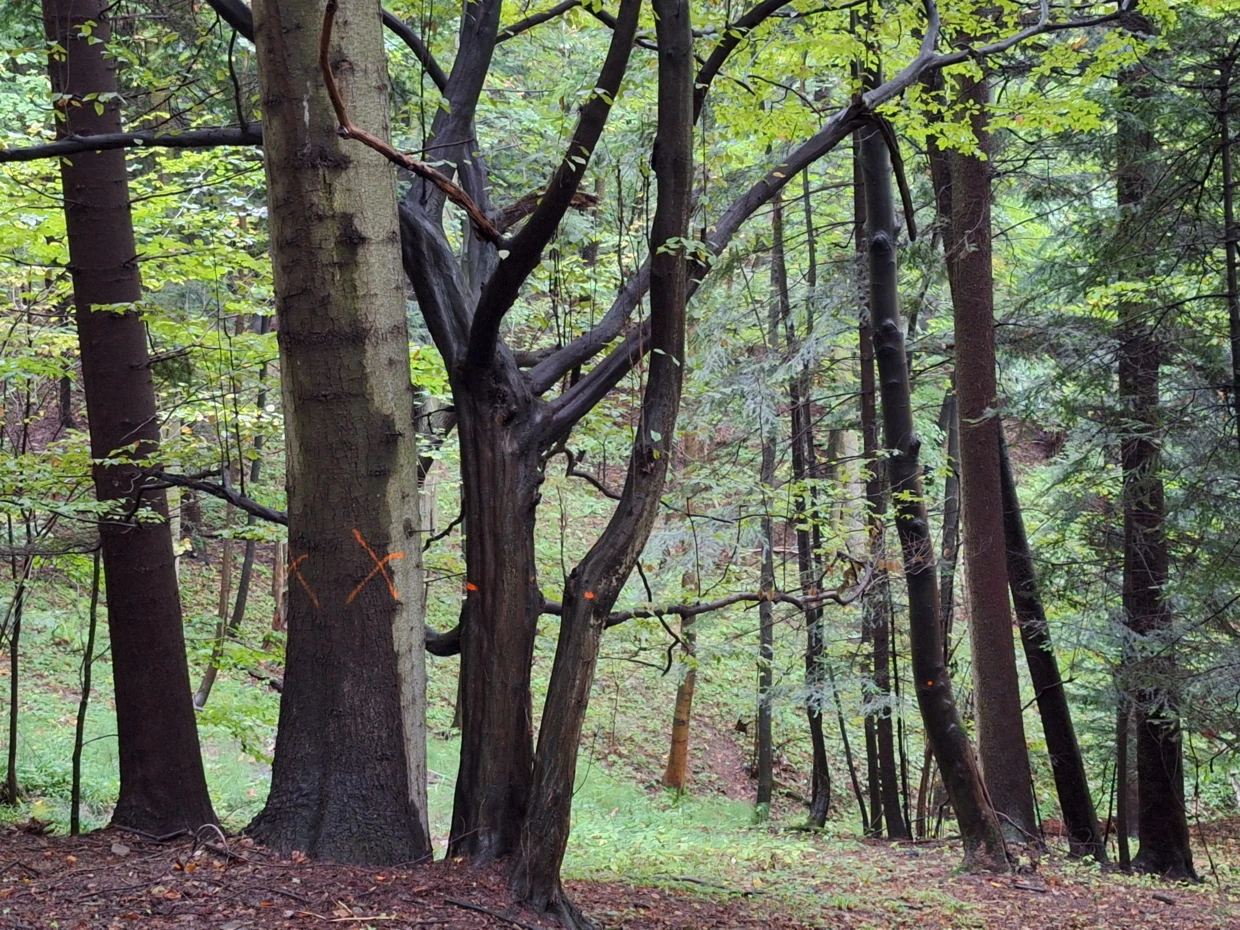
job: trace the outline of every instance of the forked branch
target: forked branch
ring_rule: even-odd
[[[325,84],[340,126],[340,135],[363,143],[395,164],[430,182],[448,198],[467,213],[479,238],[497,245],[502,242],[502,235],[468,194],[441,172],[413,156],[401,153],[388,143],[351,122],[335,80],[330,58],[330,39],[338,5],[337,0],[328,0],[325,11],[320,46],[320,66]]]

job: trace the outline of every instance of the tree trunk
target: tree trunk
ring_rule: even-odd
[[[270,796],[249,832],[276,849],[352,863],[385,864],[430,857],[425,795],[425,692],[420,531],[413,393],[409,372],[405,293],[399,258],[394,170],[380,155],[342,137],[317,64],[324,9],[320,0],[265,0],[254,5],[255,35],[260,71],[270,222],[284,396],[289,524],[288,647]],[[388,133],[387,86],[378,4],[375,0],[343,0],[330,53],[350,117],[382,138]]]
[[[1120,449],[1123,478],[1124,543],[1123,604],[1127,624],[1140,642],[1171,626],[1172,618],[1164,593],[1168,578],[1168,559],[1164,529],[1165,503],[1161,466],[1161,437],[1159,393],[1161,347],[1155,328],[1159,310],[1136,295],[1121,302],[1118,309],[1119,401],[1126,432]],[[1133,708],[1136,720],[1140,847],[1132,868],[1176,879],[1195,879],[1185,805],[1180,727],[1174,699],[1168,686],[1174,663],[1164,647],[1157,644],[1158,658],[1142,661],[1128,670],[1136,685]],[[1153,87],[1145,65],[1124,68],[1119,77],[1121,99],[1117,129],[1117,193],[1121,228],[1137,251],[1129,277],[1142,280],[1153,274],[1140,243],[1149,239],[1148,200],[1153,190],[1152,165],[1156,145],[1150,129]]]
[[[1131,707],[1127,694],[1120,692],[1116,717],[1116,783],[1117,789],[1116,826],[1119,868],[1127,873],[1131,867],[1131,859],[1129,839],[1131,835],[1132,816],[1129,787],[1130,775],[1129,752]]]
[[[1034,689],[1069,845],[1069,854],[1074,857],[1091,856],[1100,862],[1106,861],[1106,851],[1073,722],[1038,585],[1033,557],[1027,537],[1005,438],[1000,430],[1000,467],[1008,577],[1025,656]]]
[[[657,143],[652,158],[658,201],[651,227],[650,354],[647,381],[623,491],[611,519],[593,547],[573,570],[565,586],[559,638],[539,734],[530,811],[523,829],[519,854],[514,865],[512,884],[515,895],[539,909],[554,911],[567,925],[582,926],[580,915],[565,896],[558,876],[568,840],[578,749],[605,620],[645,546],[658,513],[671,456],[682,386],[689,259],[683,248],[691,213],[694,62],[689,0],[654,0],[653,7],[658,48]],[[622,3],[618,21],[636,28],[636,4]]]
[[[806,610],[805,705],[812,750],[809,824],[821,829],[825,824],[832,801],[832,786],[823,725],[825,643],[822,607]],[[793,478],[800,489],[818,476],[818,469],[811,394],[813,381],[809,365],[806,361],[797,376],[790,380],[791,440]],[[808,491],[799,490],[795,498],[798,565],[802,593],[810,597],[817,592],[823,576],[821,523],[816,490],[811,486]],[[808,255],[805,337],[812,337],[817,296],[817,247],[810,193],[809,174],[802,172],[802,195]],[[800,347],[792,321],[783,240],[782,198],[778,193],[773,202],[781,239],[778,254],[781,267],[781,314],[784,318],[789,355]],[[837,477],[843,431],[832,432],[828,447],[827,478]]]
[[[909,602],[911,656],[917,694],[927,735],[940,765],[964,841],[965,864],[972,868],[1007,870],[1008,864],[1002,830],[988,797],[969,742],[960,722],[943,654],[935,562],[918,461],[920,442],[914,427],[905,348],[899,312],[895,223],[889,155],[879,130],[867,127],[860,132],[867,216],[871,316],[881,388],[885,443],[889,450],[888,471],[902,549]]]
[[[1220,155],[1222,174],[1222,195],[1224,214],[1225,282],[1228,312],[1232,375],[1232,398],[1237,442],[1240,443],[1240,225],[1237,221],[1235,205],[1235,191],[1237,180],[1235,176],[1233,140],[1231,136],[1231,118],[1232,82],[1237,61],[1235,45],[1230,58],[1225,60],[1220,72],[1220,98],[1219,109]]]
[[[773,791],[773,745],[771,692],[773,683],[774,609],[770,599],[759,602],[759,641],[756,739],[757,747],[756,819],[760,823],[769,820]],[[765,514],[762,518],[760,533],[762,552],[759,585],[762,592],[773,592],[775,586],[773,521],[770,512],[774,504],[772,493],[775,474],[775,434],[767,431],[762,440],[760,483],[762,488]]]
[[[235,542],[230,536],[223,539],[222,548],[218,599],[217,604],[217,619],[212,650],[201,682],[193,698],[195,709],[200,710],[205,707],[217,678],[227,632],[231,593]],[[225,506],[224,530],[231,529],[234,508],[230,503]]]
[[[696,666],[689,664],[677,689],[673,719],[671,746],[662,784],[679,792],[684,792],[686,785],[689,737],[696,680]],[[694,617],[687,617],[681,623],[680,636],[685,648],[686,659],[692,664],[696,636],[692,626]]]
[[[115,824],[162,835],[215,822],[203,771],[192,704],[173,549],[163,491],[142,492],[142,502],[162,521],[109,519],[100,528],[114,681],[121,791],[112,817]],[[93,470],[97,499],[116,503],[117,513],[130,513],[138,503],[133,496],[142,483],[141,470],[118,451],[136,445],[135,458],[146,459],[158,450],[159,425],[144,322],[130,306],[142,297],[123,151],[82,153],[61,161],[67,233],[92,455],[96,459],[120,455],[122,462]],[[121,131],[115,57],[107,54],[110,31],[105,0],[43,0],[47,39],[58,49],[50,63],[52,90],[62,96],[57,119],[61,135],[91,135]],[[67,105],[98,93],[98,103]]]
[[[965,566],[968,576],[969,619],[979,752],[986,785],[1010,842],[1038,841],[1031,773],[1025,736],[1003,544],[1004,533],[999,471],[999,420],[996,413],[997,399],[991,232],[990,139],[986,124],[990,93],[986,79],[960,78],[960,98],[971,106],[971,124],[980,151],[975,154],[952,153],[949,159],[952,181],[952,216],[945,244],[954,311],[955,345],[955,390],[957,395]]]
[[[512,415],[500,426],[491,391],[455,391],[460,446],[467,582],[461,628],[461,661],[458,703],[462,744],[453,811],[449,856],[466,856],[481,863],[515,853],[528,806],[533,759],[533,728],[530,681],[536,625],[543,603],[537,580],[534,546],[535,512],[543,475],[539,451],[522,431],[530,425],[521,414]]]

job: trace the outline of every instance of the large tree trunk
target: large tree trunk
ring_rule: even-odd
[[[1159,309],[1138,297],[1123,300],[1118,307],[1118,385],[1125,435],[1120,449],[1123,478],[1124,543],[1123,604],[1127,624],[1139,640],[1154,636],[1172,624],[1171,611],[1163,594],[1168,580],[1168,557],[1164,530],[1165,502],[1161,466],[1159,391],[1161,346],[1155,329]],[[1159,644],[1156,659],[1142,661],[1128,671],[1136,677],[1133,711],[1136,719],[1140,849],[1132,864],[1134,869],[1180,879],[1195,879],[1185,805],[1181,737],[1174,697],[1168,688],[1174,662]],[[1121,98],[1117,131],[1117,190],[1121,232],[1135,245],[1149,240],[1149,198],[1153,191],[1152,164],[1156,146],[1151,129],[1152,77],[1143,64],[1121,70],[1119,85]],[[1153,274],[1143,249],[1134,256],[1129,278],[1144,279]]]
[[[1228,308],[1232,377],[1232,399],[1237,442],[1240,443],[1240,225],[1237,221],[1235,202],[1236,179],[1234,165],[1234,141],[1231,135],[1231,109],[1233,97],[1233,83],[1240,46],[1233,44],[1231,54],[1220,67],[1220,96],[1218,116],[1219,121],[1224,233],[1226,302]]]
[[[112,822],[159,835],[216,822],[205,783],[191,698],[173,550],[163,491],[143,492],[143,502],[163,521],[108,519],[100,526],[113,668],[120,768],[120,793]],[[61,161],[67,233],[92,454],[97,459],[120,455],[121,464],[94,468],[95,491],[100,501],[115,501],[117,514],[133,511],[135,490],[142,484],[140,467],[126,463],[119,450],[136,445],[134,456],[143,460],[157,451],[159,426],[144,323],[132,304],[141,297],[124,153],[115,151],[81,153]],[[57,50],[50,62],[52,88],[61,98],[57,108],[60,134],[86,136],[121,131],[115,57],[107,53],[110,31],[105,0],[43,0],[46,34]]]
[[[536,625],[543,603],[537,580],[534,547],[535,512],[543,477],[539,450],[523,433],[530,425],[522,413],[511,414],[502,425],[490,390],[456,390],[467,574],[466,599],[461,625],[461,665],[458,704],[462,741],[448,854],[484,862],[515,853],[528,806],[533,759],[533,729],[530,680]]]
[[[1003,545],[1004,532],[999,470],[999,420],[995,412],[997,401],[991,236],[991,183],[986,108],[990,102],[987,80],[964,77],[959,81],[961,99],[970,105],[972,126],[980,151],[974,154],[953,153],[950,157],[952,213],[946,243],[956,338],[955,390],[957,394],[965,565],[968,577],[969,622],[979,751],[985,782],[1009,841],[1026,842],[1038,840],[1031,775],[1025,736]]]
[[[420,529],[413,391],[410,383],[405,294],[399,259],[394,169],[379,155],[342,137],[317,64],[324,8],[320,0],[263,0],[255,5],[255,35],[260,67],[265,154],[284,396],[289,516],[288,648],[270,796],[249,831],[281,852],[296,849],[311,856],[358,863],[408,862],[431,856],[425,801],[424,666]],[[387,81],[377,0],[343,0],[330,53],[351,118],[383,138],[388,130]]]
[[[1000,431],[1000,464],[1008,576],[1024,652],[1035,694],[1069,844],[1069,854],[1074,857],[1092,856],[1100,862],[1106,860],[1106,851],[1073,722],[1038,585],[1033,557],[1027,537],[1005,439]]]
[[[573,570],[565,586],[559,639],[541,724],[534,771],[532,799],[513,873],[513,888],[518,898],[557,913],[566,924],[581,925],[580,916],[565,896],[558,876],[568,841],[579,742],[592,685],[604,623],[644,547],[657,516],[672,451],[682,385],[689,261],[681,244],[688,233],[692,184],[693,91],[694,67],[689,0],[653,0],[658,50],[657,143],[652,158],[657,190],[657,206],[651,226],[650,357],[646,386],[624,488],[611,519],[594,546]],[[621,6],[621,21],[636,13],[627,3]]]
[[[923,492],[919,460],[920,441],[914,426],[906,356],[899,309],[895,222],[889,154],[878,128],[863,128],[861,145],[867,213],[871,316],[881,389],[885,444],[889,450],[888,471],[902,548],[909,601],[911,657],[918,699],[926,732],[943,774],[963,838],[966,866],[1006,871],[1008,864],[1002,830],[988,797],[971,746],[961,724],[944,658],[934,553]]]

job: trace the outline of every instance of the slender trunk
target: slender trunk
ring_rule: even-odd
[[[593,547],[573,570],[565,585],[559,638],[539,733],[530,812],[522,831],[520,853],[514,865],[512,885],[517,898],[554,912],[566,923],[578,927],[584,922],[564,894],[559,874],[568,841],[578,749],[605,621],[645,546],[660,508],[681,397],[689,260],[680,244],[688,234],[693,162],[693,43],[688,0],[653,0],[653,10],[658,48],[657,137],[652,159],[657,191],[657,205],[651,226],[650,357],[640,415],[623,490],[611,519]],[[636,11],[624,4],[619,19],[636,25]]]
[[[693,662],[694,648],[696,636],[692,627],[693,617],[683,619],[679,636],[684,645],[687,664],[684,676],[678,686],[675,701],[671,745],[662,784],[679,792],[684,792],[686,781],[689,738],[696,679],[696,668]]]
[[[90,696],[96,636],[100,587],[100,556],[97,550],[94,555],[90,604],[88,618],[87,638],[83,658],[81,681],[81,694],[76,718],[72,765],[70,811],[70,834],[76,837],[80,832],[81,775],[81,766],[86,718]]]
[[[1010,842],[1038,841],[1031,774],[1026,743],[1003,546],[1004,532],[999,473],[1000,421],[996,414],[997,398],[991,228],[990,136],[986,126],[990,92],[986,78],[963,77],[959,80],[960,98],[970,106],[972,128],[979,150],[976,154],[952,153],[949,159],[952,182],[952,213],[946,241],[948,272],[954,306],[955,342],[955,389],[957,393],[965,567],[968,575],[969,622],[979,752],[986,785]]]
[[[879,434],[873,338],[867,290],[866,249],[866,203],[860,151],[860,134],[853,133],[854,239],[857,257],[858,294],[862,307],[858,330],[860,367],[860,414],[863,456],[868,465],[865,487],[868,533],[868,555],[874,566],[874,579],[862,603],[862,652],[871,660],[870,679],[876,680],[875,669],[879,647],[875,642],[874,631],[879,624],[886,628],[886,590],[889,583],[882,552],[883,536],[882,516],[886,507],[879,454]],[[868,835],[881,837],[883,818],[881,770],[876,717],[870,710],[871,698],[867,697],[864,719],[868,790],[870,811]]]
[[[914,427],[905,348],[899,313],[895,225],[890,158],[879,130],[872,128],[860,131],[866,202],[871,310],[881,388],[885,443],[889,451],[888,470],[902,549],[909,603],[911,657],[918,699],[928,739],[939,762],[958,821],[965,848],[965,865],[1006,871],[1008,864],[1002,830],[983,784],[971,746],[959,720],[949,675],[944,662],[935,561],[918,461],[920,442]]]
[[[829,660],[824,663],[835,707],[845,759],[854,793],[857,801],[864,836],[871,834],[866,803],[854,761],[841,699],[837,688],[834,668]]]
[[[192,704],[173,551],[163,491],[142,491],[142,502],[162,520],[107,520],[100,527],[114,683],[120,770],[120,793],[112,822],[162,836],[216,821],[206,787]],[[67,231],[92,455],[98,461],[136,445],[135,458],[147,459],[158,450],[159,426],[144,323],[132,305],[142,297],[123,151],[82,153],[60,161]],[[95,95],[96,103],[57,107],[61,134],[90,135],[121,131],[116,56],[108,54],[110,6],[103,0],[43,0],[47,38],[57,50],[50,62],[52,87],[63,102]],[[134,491],[142,485],[141,469],[122,455],[118,463],[93,470],[97,497],[125,513],[135,508]]]
[[[9,632],[9,697],[7,767],[2,801],[10,806],[20,803],[22,793],[17,774],[17,748],[19,713],[20,640],[26,590],[23,578],[15,593]]]
[[[943,500],[944,518],[941,547],[940,604],[940,622],[943,632],[945,662],[950,658],[951,638],[954,616],[954,592],[959,540],[960,512],[960,438],[957,400],[954,391],[949,390],[945,396],[940,416],[939,425],[946,435],[946,460],[947,472],[944,484]]]
[[[431,856],[425,796],[425,665],[414,392],[409,377],[405,284],[401,272],[394,169],[381,156],[342,136],[318,66],[324,9],[320,0],[264,0],[254,8],[284,404],[289,518],[288,644],[270,793],[266,805],[249,829],[260,841],[280,851],[361,864],[412,862]],[[387,76],[377,4],[372,0],[343,0],[328,56],[350,117],[382,138],[388,131]]]
[[[999,449],[1008,576],[1024,652],[1035,694],[1069,844],[1069,854],[1074,857],[1092,856],[1099,861],[1106,861],[1106,851],[1073,722],[1038,585],[1033,557],[1027,537],[1006,441],[1001,432]]]
[[[1127,873],[1131,868],[1131,859],[1129,839],[1131,832],[1132,814],[1129,802],[1129,793],[1128,786],[1130,774],[1129,755],[1130,721],[1131,708],[1127,694],[1121,692],[1118,699],[1116,730],[1116,784],[1117,788],[1116,823],[1119,867]]]
[[[1161,473],[1161,433],[1159,399],[1161,347],[1156,328],[1157,309],[1138,296],[1122,300],[1118,309],[1118,393],[1126,432],[1120,449],[1123,479],[1124,543],[1123,602],[1126,623],[1139,640],[1159,633],[1173,623],[1164,593],[1168,579],[1164,488]],[[1157,657],[1128,668],[1130,682],[1136,680],[1133,711],[1136,719],[1140,849],[1132,864],[1134,869],[1178,879],[1195,879],[1185,805],[1180,725],[1174,695],[1168,690],[1175,660],[1160,646]],[[1153,87],[1145,65],[1124,68],[1119,77],[1121,104],[1117,130],[1117,192],[1121,229],[1135,250],[1148,234],[1155,140],[1150,129]],[[1144,253],[1139,251],[1128,277],[1140,280],[1152,276]]]
[[[223,539],[220,568],[219,591],[217,605],[217,619],[212,650],[203,678],[193,698],[195,709],[200,710],[206,705],[217,677],[223,654],[224,643],[228,630],[228,621],[231,596],[235,542],[230,536]],[[224,530],[231,529],[234,507],[229,503],[225,508]]]
[[[773,686],[773,657],[774,619],[773,602],[764,599],[759,605],[759,637],[757,712],[757,763],[756,816],[759,823],[769,819],[773,787],[773,746],[771,690]],[[773,502],[770,492],[773,486],[775,474],[775,437],[772,431],[763,436],[762,445],[760,482],[763,490],[764,508],[766,512],[761,521],[761,536],[762,554],[759,585],[763,592],[773,592],[775,586],[773,521],[770,515]]]
[[[1235,191],[1234,152],[1230,126],[1230,112],[1233,75],[1237,60],[1234,51],[1232,57],[1226,60],[1220,75],[1219,127],[1220,131],[1220,157],[1222,172],[1226,282],[1232,373],[1232,394],[1237,442],[1240,443],[1240,269],[1240,226],[1237,222],[1235,206]]]

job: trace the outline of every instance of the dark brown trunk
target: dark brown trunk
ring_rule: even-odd
[[[882,399],[885,445],[889,451],[888,474],[895,507],[909,601],[911,658],[918,700],[928,738],[939,764],[956,814],[964,844],[966,866],[1006,871],[1008,864],[1001,826],[991,805],[970,744],[960,722],[943,653],[935,559],[922,486],[919,459],[920,440],[914,426],[905,347],[899,312],[895,222],[889,155],[879,130],[869,127],[860,132],[866,202],[871,314]]]
[[[141,486],[141,469],[123,461],[94,471],[98,500],[116,503],[116,514],[100,526],[114,682],[121,789],[112,822],[160,835],[215,822],[203,772],[186,661],[179,594],[164,492],[143,492],[142,503],[163,520],[130,521],[119,517],[135,509],[134,490]],[[79,154],[61,161],[67,233],[92,455],[99,460],[136,444],[135,457],[147,458],[158,450],[159,426],[144,323],[132,306],[141,296],[123,150]],[[108,4],[101,0],[43,0],[46,35],[58,50],[50,62],[52,88],[60,96],[58,131],[65,135],[91,135],[121,131],[120,97],[117,93],[117,58],[109,54]],[[99,104],[83,99],[98,94]]]
[[[869,465],[865,486],[870,559],[874,562],[874,579],[862,603],[863,612],[861,638],[862,652],[871,662],[869,677],[873,678],[874,647],[874,626],[880,622],[885,623],[887,573],[881,554],[881,516],[885,509],[885,498],[882,492],[882,462],[878,459],[879,433],[873,339],[867,291],[866,248],[866,206],[860,148],[860,135],[853,133],[854,238],[857,260],[858,295],[861,311],[858,330],[860,369],[860,414],[863,454]],[[864,717],[864,737],[866,750],[869,811],[868,835],[881,837],[883,818],[881,781],[876,719],[867,708]]]
[[[773,752],[772,707],[774,620],[773,602],[764,599],[759,605],[759,638],[756,740],[756,816],[759,822],[768,821],[773,791]],[[760,483],[762,488],[765,514],[762,519],[760,532],[762,551],[759,585],[763,592],[773,592],[775,586],[773,521],[770,512],[774,504],[772,492],[775,474],[775,435],[767,432],[762,441]]]
[[[650,354],[647,380],[623,490],[611,519],[593,547],[573,570],[565,585],[559,638],[539,734],[530,807],[511,881],[515,895],[539,909],[552,910],[568,925],[581,926],[580,915],[564,895],[559,875],[568,840],[578,749],[605,620],[642,552],[659,512],[665,480],[671,457],[682,386],[689,260],[680,244],[688,234],[692,185],[693,43],[688,0],[653,0],[658,55],[657,136],[652,162],[656,181],[657,205],[651,226]],[[625,2],[617,19],[635,28],[637,6]]]
[[[535,511],[543,478],[539,451],[522,432],[530,426],[521,414],[499,425],[500,414],[488,400],[492,392],[458,390],[455,397],[461,450],[462,497],[468,578],[461,634],[460,689],[458,699],[462,745],[453,812],[449,854],[484,862],[516,852],[529,801],[534,752],[530,680],[536,624],[542,607],[534,553]]]
[[[1233,140],[1231,136],[1231,120],[1232,82],[1237,61],[1234,51],[1221,67],[1220,82],[1219,125],[1223,196],[1226,300],[1228,309],[1232,375],[1232,396],[1237,442],[1240,443],[1240,225],[1237,221],[1235,206],[1235,190],[1237,181],[1235,177]]]
[[[945,241],[954,312],[955,344],[955,387],[958,403],[964,556],[968,578],[969,623],[979,752],[986,785],[1010,842],[1038,841],[1031,776],[1024,727],[1003,545],[1004,530],[999,471],[999,420],[996,413],[997,401],[991,231],[990,139],[986,124],[989,93],[987,80],[966,77],[959,80],[960,99],[970,105],[972,129],[980,151],[974,154],[952,153],[949,159],[952,178],[951,221]]]
[[[94,555],[87,632],[81,675],[81,690],[75,724],[75,731],[71,765],[70,834],[76,837],[80,832],[81,764],[87,712],[91,695],[93,664],[95,657],[95,648],[101,575],[100,553],[96,550]]]
[[[1073,722],[1038,585],[1033,557],[1027,537],[1005,438],[1000,430],[1000,465],[1008,578],[1025,656],[1034,690],[1071,855],[1077,857],[1091,856],[1101,862],[1106,860],[1106,851]]]
[[[1117,788],[1116,823],[1119,868],[1127,873],[1131,867],[1131,857],[1129,839],[1132,834],[1132,813],[1129,788],[1130,776],[1129,752],[1131,707],[1126,693],[1120,693],[1116,717],[1116,784]]]
[[[821,534],[814,490],[806,490],[807,482],[816,476],[816,452],[810,394],[813,379],[807,364],[789,381],[791,433],[790,442],[793,480],[798,489],[794,496],[795,529],[799,579],[803,595],[814,596],[821,581]],[[831,802],[831,783],[822,718],[824,637],[822,608],[816,607],[806,610],[805,707],[811,742],[811,790],[809,824],[820,829],[825,825]],[[775,235],[772,260],[778,267],[777,290],[789,356],[799,349],[791,312],[784,245],[782,200],[778,193],[773,201],[773,223]],[[806,334],[812,334],[817,269],[815,240],[807,174],[803,178],[809,267],[807,273],[809,296],[806,307]],[[828,467],[833,477],[839,453],[829,453]]]
[[[270,794],[249,832],[276,850],[353,863],[388,864],[430,858],[425,805],[424,660],[420,529],[413,391],[409,379],[405,286],[400,269],[394,170],[380,155],[342,137],[318,67],[324,5],[318,0],[285,0],[256,4],[254,25],[259,64],[270,224],[284,400],[289,520],[288,645]],[[384,138],[388,123],[387,79],[378,11],[372,0],[343,0],[329,52],[350,117]]]
[[[943,633],[945,663],[950,657],[951,640],[954,618],[954,600],[961,506],[960,481],[960,437],[957,399],[954,391],[949,390],[945,395],[939,425],[946,435],[946,462],[947,472],[944,482],[943,499],[944,519],[941,546],[940,603],[941,626]]]
[[[1118,312],[1119,398],[1126,434],[1120,447],[1123,478],[1124,544],[1123,605],[1127,624],[1139,642],[1171,626],[1172,618],[1164,593],[1168,578],[1164,488],[1161,473],[1161,435],[1159,397],[1161,345],[1155,328],[1158,310],[1138,298],[1121,301]],[[1137,733],[1140,847],[1132,868],[1176,879],[1195,879],[1185,805],[1180,727],[1174,697],[1168,688],[1175,660],[1160,646],[1156,658],[1138,661],[1127,669],[1128,681],[1136,683],[1132,694]],[[1145,65],[1125,68],[1119,78],[1121,100],[1117,131],[1117,169],[1120,228],[1135,250],[1149,233],[1148,202],[1153,191],[1152,164],[1156,146],[1150,126],[1154,85]],[[1144,279],[1152,274],[1143,251],[1136,254],[1129,278]]]

